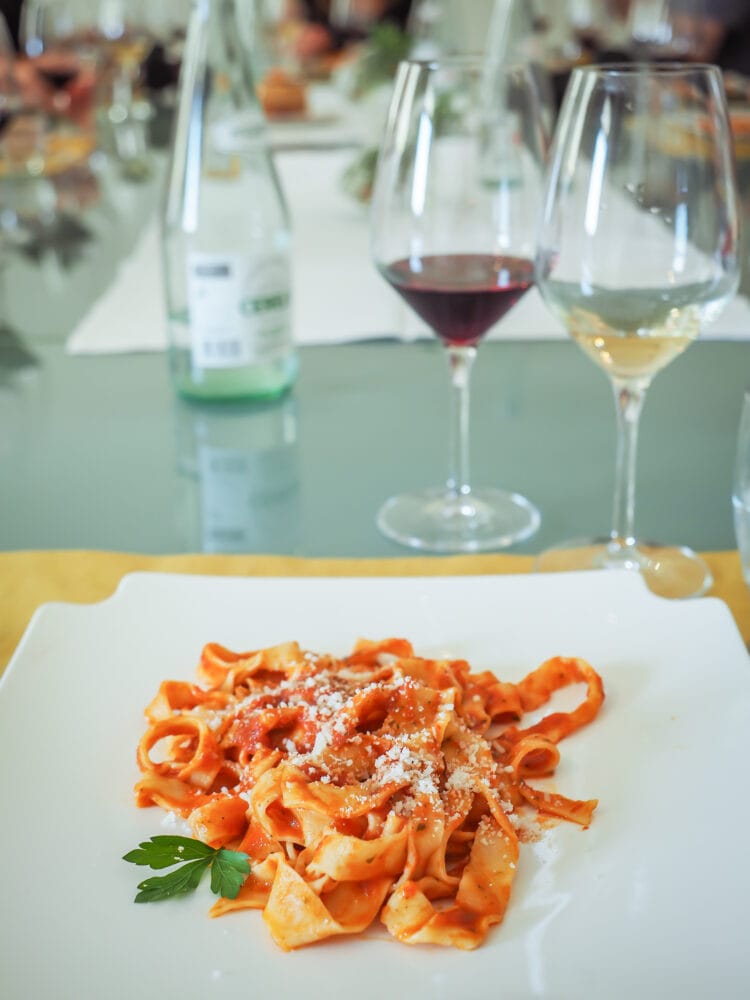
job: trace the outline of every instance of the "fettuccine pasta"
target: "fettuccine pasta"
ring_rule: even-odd
[[[518,861],[520,818],[527,809],[588,826],[598,801],[578,801],[535,789],[528,781],[552,774],[559,760],[558,741],[594,719],[605,695],[597,672],[582,659],[558,657],[546,661],[518,684],[502,682],[489,672],[473,673],[466,661],[419,658],[406,640],[395,638],[377,642],[361,640],[345,659],[302,651],[296,642],[240,654],[211,643],[202,650],[197,683],[165,680],[146,711],[148,726],[136,754],[142,775],[135,788],[138,806],[158,805],[185,818],[195,837],[215,847],[226,846],[248,853],[252,869],[235,900],[220,899],[210,912],[215,916],[243,908],[260,908],[275,942],[286,951],[330,937],[361,932],[378,918],[398,941],[476,948],[505,914]],[[524,727],[523,714],[537,711],[560,687],[583,682],[587,694],[574,712],[554,712]]]

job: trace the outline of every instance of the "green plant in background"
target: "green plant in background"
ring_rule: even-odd
[[[378,147],[367,147],[360,152],[350,164],[346,167],[341,176],[341,185],[344,191],[358,201],[365,203],[369,201],[371,197],[379,149]]]
[[[368,204],[372,193],[379,151],[379,145],[368,145],[358,152],[354,159],[344,170],[340,179],[342,189],[357,201]],[[448,133],[454,123],[459,124],[462,113],[462,106],[455,92],[447,91],[436,95],[434,121],[437,130],[443,134]]]
[[[370,91],[383,84],[392,81],[399,63],[409,55],[411,44],[411,38],[398,27],[387,22],[375,26],[363,46],[361,54],[351,68],[347,88],[350,97],[357,101]]]
[[[339,71],[339,85],[352,101],[370,105],[369,112],[376,116],[379,122],[383,110],[378,108],[379,92],[387,92],[391,86],[400,62],[409,56],[412,43],[411,37],[391,22],[383,22],[373,28],[355,61]],[[357,201],[366,203],[370,201],[378,154],[378,146],[368,141],[342,173],[340,183],[343,190]],[[384,109],[386,101],[380,101]]]

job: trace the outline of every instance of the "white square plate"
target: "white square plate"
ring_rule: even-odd
[[[683,603],[660,601],[628,574],[606,573],[563,576],[322,579],[241,579],[139,574],[127,577],[113,598],[95,606],[47,605],[37,612],[0,685],[0,850],[4,918],[0,927],[0,994],[6,1000],[147,998],[393,998],[538,997],[617,1000],[634,997],[731,998],[750,995],[747,918],[750,881],[747,840],[750,817],[746,762],[750,723],[750,661],[726,607],[713,599]],[[295,638],[303,647],[345,655],[359,636],[409,638],[420,655],[453,654],[516,681],[552,654],[578,655],[589,659],[603,676],[608,699],[596,722],[564,742],[555,786],[564,794],[601,800],[590,830],[558,824],[539,843],[524,845],[506,919],[475,952],[402,945],[377,932],[284,954],[273,945],[259,912],[242,912],[211,921],[206,914],[213,898],[206,883],[190,898],[143,906],[131,902],[143,871],[120,860],[139,841],[165,831],[160,810],[134,808],[135,748],[144,728],[143,710],[163,678],[192,679],[200,650],[207,640],[244,650]]]

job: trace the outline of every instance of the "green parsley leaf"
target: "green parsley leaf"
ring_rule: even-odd
[[[189,861],[177,869],[164,876],[153,876],[139,883],[138,887],[139,891],[135,898],[135,902],[151,902],[189,893],[197,887],[204,873],[211,866],[211,858],[205,858],[197,860]]]
[[[205,871],[211,868],[211,890],[219,895],[232,899],[236,897],[250,870],[250,861],[246,854],[224,848],[213,848],[198,840],[176,836],[154,836],[123,856],[123,860],[138,865],[158,869],[174,867],[167,875],[150,877],[138,885],[139,891],[135,898],[135,902],[151,902],[189,893],[197,887]]]
[[[160,869],[191,860],[211,858],[217,853],[214,849],[198,840],[177,836],[162,835],[153,837],[148,841],[141,843],[138,848],[125,855],[123,859],[129,862],[139,865],[146,865],[154,869]]]
[[[246,878],[250,871],[250,864],[247,855],[221,847],[213,860],[211,872],[211,888],[214,893],[229,899],[235,899]]]

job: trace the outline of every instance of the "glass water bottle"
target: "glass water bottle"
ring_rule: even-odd
[[[197,0],[191,17],[185,50],[164,217],[163,246],[170,343],[170,365],[176,389],[181,396],[204,399],[273,398],[283,393],[296,376],[297,362],[292,339],[290,273],[290,227],[287,209],[266,140],[265,121],[255,93],[248,48],[243,42],[237,0]]]

